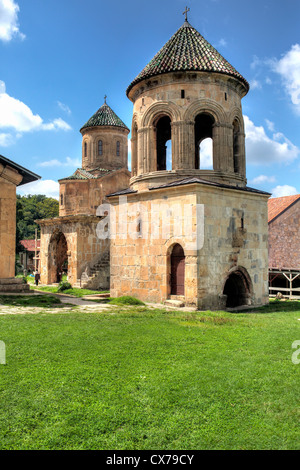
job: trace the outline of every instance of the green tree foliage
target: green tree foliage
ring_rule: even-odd
[[[20,240],[29,239],[35,239],[35,229],[38,229],[38,239],[40,236],[40,227],[35,222],[35,220],[57,217],[59,214],[59,204],[56,199],[47,197],[43,195],[33,195],[23,196],[17,195],[16,227],[16,249],[18,253],[21,249],[20,244],[19,245]]]

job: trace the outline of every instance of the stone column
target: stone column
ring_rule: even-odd
[[[225,171],[233,171],[233,153],[232,130],[232,126],[225,124],[214,124],[212,133],[213,137],[213,166],[214,170]]]
[[[148,127],[145,127],[138,130],[138,140],[137,163],[137,175],[139,175],[153,171],[156,171],[156,148],[155,129],[152,125]]]
[[[136,136],[131,138],[131,171],[132,177],[136,176],[137,174],[137,138]]]

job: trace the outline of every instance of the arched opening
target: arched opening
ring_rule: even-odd
[[[199,149],[199,153],[200,169],[213,169],[213,142],[212,138],[204,138],[200,143]]]
[[[54,283],[58,283],[62,280],[62,276],[68,273],[68,258],[67,254],[68,250],[67,242],[64,234],[60,231],[56,231],[52,236],[49,243],[48,252],[48,269],[49,277],[48,279],[50,284]]]
[[[195,169],[202,169],[208,166],[213,169],[213,132],[214,118],[208,114],[203,113],[196,116],[195,121]],[[211,139],[206,142],[206,155],[201,156],[200,146],[202,142],[207,139]],[[209,156],[208,148],[209,144],[211,147],[210,154]]]
[[[184,295],[185,289],[185,258],[184,251],[181,245],[175,244],[172,251],[171,256],[171,280],[170,278],[171,286],[171,295]]]
[[[239,137],[240,129],[239,122],[235,119],[233,123],[233,162],[234,172],[237,173],[239,172],[239,156],[240,152],[239,143]]]
[[[172,169],[172,159],[171,136],[171,119],[167,116],[162,116],[158,121],[156,125],[156,140],[157,162],[157,171],[163,170]]]
[[[223,294],[227,296],[226,305],[227,308],[232,308],[250,304],[251,288],[251,282],[241,270],[236,270],[229,275],[225,283]]]

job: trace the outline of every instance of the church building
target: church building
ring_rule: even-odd
[[[241,100],[249,92],[249,85],[243,76],[218,53],[188,21],[186,16],[185,22],[130,84],[125,92],[133,104],[131,135],[131,174],[127,168],[127,137],[130,131],[109,106],[105,103],[81,129],[82,139],[82,167],[71,176],[60,180],[60,217],[41,221],[41,281],[48,284],[59,281],[62,272],[67,268],[69,281],[75,286],[110,289],[110,296],[130,295],[147,302],[160,303],[173,303],[201,309],[217,309],[238,307],[242,305],[260,305],[268,302],[268,214],[267,205],[270,194],[248,187],[246,178],[245,137]]]
[[[130,176],[128,169],[128,139],[129,129],[108,105],[106,101],[91,118],[80,129],[82,136],[82,168],[77,169],[74,174],[59,181],[60,186],[59,203],[59,217],[37,221],[41,228],[40,262],[41,268],[41,283],[46,284],[59,283],[64,273],[68,273],[68,281],[75,287],[81,287],[93,289],[109,289],[110,279],[110,244],[107,238],[102,240],[97,237],[97,227],[100,218],[97,214],[98,207],[106,202],[106,194],[126,188],[129,184]]]
[[[112,297],[129,294],[144,301],[163,303],[176,300],[179,304],[204,309],[234,308],[243,305],[259,305],[268,302],[268,239],[267,206],[269,194],[248,187],[246,178],[245,137],[241,100],[249,90],[249,83],[191,25],[186,19],[184,23],[127,88],[126,95],[134,103],[131,136],[131,179],[127,191],[115,192],[108,196],[111,205],[110,222],[111,239],[110,292]],[[201,143],[208,138],[212,146],[212,163],[209,169],[205,164]]]

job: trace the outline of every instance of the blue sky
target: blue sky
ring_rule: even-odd
[[[109,104],[130,129],[133,105],[126,96],[126,88],[142,69],[183,23],[184,17],[182,13],[187,5],[190,9],[188,20],[250,83],[250,91],[242,101],[246,130],[247,185],[271,192],[274,197],[300,193],[300,37],[299,33],[300,15],[300,0],[205,0],[151,0],[108,1],[95,0],[0,0],[0,153],[41,176],[42,180],[30,186],[24,185],[18,189],[19,194],[38,193],[58,197],[58,179],[72,174],[81,164],[81,136],[79,129],[103,103],[105,93]]]

